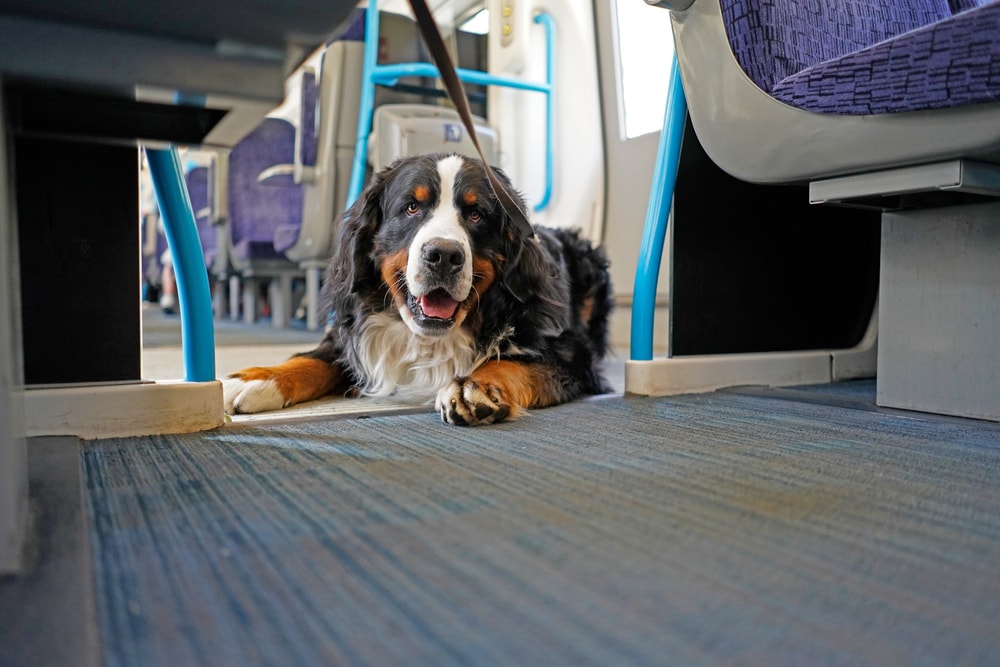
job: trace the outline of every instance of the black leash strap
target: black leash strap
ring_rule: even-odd
[[[517,199],[499,179],[489,164],[479,144],[466,95],[440,33],[425,0],[409,0],[412,9],[424,40],[438,69],[449,96],[454,104],[467,131],[482,160],[490,184],[501,207],[513,223],[517,231],[525,237],[533,237],[533,230]]]

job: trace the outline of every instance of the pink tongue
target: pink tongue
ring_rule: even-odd
[[[459,303],[453,299],[443,290],[438,289],[431,292],[419,299],[421,309],[426,316],[443,319],[448,319],[453,317]]]

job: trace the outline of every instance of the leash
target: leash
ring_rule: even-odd
[[[439,71],[447,92],[455,107],[483,163],[489,183],[502,209],[511,220],[516,230],[525,238],[533,236],[533,229],[517,199],[499,178],[489,164],[478,141],[466,95],[440,33],[425,0],[408,0],[412,9],[423,38]]]

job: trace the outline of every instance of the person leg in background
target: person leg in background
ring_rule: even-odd
[[[176,313],[178,307],[176,285],[173,272],[170,250],[168,248],[161,256],[162,273],[161,274],[161,291],[159,304],[163,312],[168,315],[172,315]]]

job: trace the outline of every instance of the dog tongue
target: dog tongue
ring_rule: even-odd
[[[443,319],[447,319],[452,318],[459,304],[443,290],[437,289],[421,297],[419,301],[421,309],[426,316]]]

